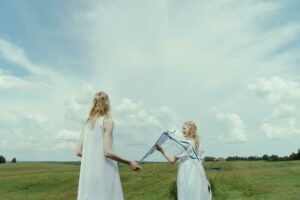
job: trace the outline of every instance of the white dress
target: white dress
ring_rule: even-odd
[[[109,159],[104,156],[103,137],[103,117],[99,117],[95,123],[94,130],[87,125],[84,126],[81,136],[82,141],[83,139],[83,149],[81,161],[79,183],[77,200],[124,200],[121,184],[118,168],[117,162],[113,160]]]
[[[210,185],[208,181],[207,180],[204,169],[202,165],[202,162],[195,159],[190,158],[186,152],[187,151],[184,151],[176,155],[176,157],[179,158],[179,164],[177,182],[177,192],[178,200],[211,200],[212,198],[212,194],[210,190]],[[190,143],[195,149],[195,144],[193,140],[185,140],[185,141]]]

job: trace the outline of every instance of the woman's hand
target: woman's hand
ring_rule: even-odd
[[[81,157],[82,157],[82,152],[78,150],[76,152],[76,156]]]
[[[156,146],[156,150],[161,151],[159,152],[164,153],[164,151],[162,147],[158,144],[154,145]]]
[[[158,144],[155,145],[157,150],[161,152],[164,157],[165,157],[168,162],[172,164],[177,163],[175,162],[179,159],[178,158],[173,156],[174,157],[171,157],[165,154],[165,153],[162,147]]]
[[[141,169],[141,166],[137,163],[133,161],[130,161],[129,165],[132,170],[137,171]]]

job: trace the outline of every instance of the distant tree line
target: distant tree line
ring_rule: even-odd
[[[261,157],[257,156],[242,157],[240,156],[230,156],[226,158],[222,158],[210,157],[211,156],[205,157],[205,161],[242,161],[257,161],[261,160],[270,161],[287,161],[296,160],[300,160],[300,150],[299,148],[297,153],[293,153],[289,156],[285,156],[281,157],[277,155],[270,155],[270,156],[266,154]]]
[[[287,161],[296,160],[300,160],[300,149],[298,149],[298,152],[294,153],[294,152],[289,156],[279,157],[281,156],[275,155],[270,155],[270,156],[266,154],[261,157],[257,156],[239,157],[241,156],[230,156],[226,158],[220,158],[209,156],[204,157],[205,161],[257,161],[261,160],[270,161]],[[6,158],[2,155],[0,155],[0,164],[2,163],[6,163]],[[16,163],[17,161],[15,157],[11,160],[11,163]]]
[[[5,163],[6,163],[6,158],[2,155],[0,155],[0,164]],[[14,157],[11,162],[12,163],[16,163],[17,161],[15,157]]]
[[[6,160],[4,156],[0,155],[0,163],[6,163]]]

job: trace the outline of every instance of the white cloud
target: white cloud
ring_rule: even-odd
[[[214,110],[224,110],[230,112],[219,118],[228,122],[232,130],[223,139],[227,141],[247,141],[247,132],[257,133],[252,131],[255,119],[251,118],[250,105],[255,109],[257,115],[263,115],[269,108],[263,107],[255,108],[244,87],[260,76],[278,75],[270,79],[266,78],[259,79],[256,83],[249,85],[248,89],[267,101],[272,110],[262,123],[262,129],[270,139],[275,129],[289,130],[289,138],[297,135],[299,84],[295,81],[279,78],[279,74],[285,77],[295,77],[294,63],[300,58],[298,48],[294,45],[300,33],[299,25],[297,21],[282,17],[280,13],[286,13],[286,3],[266,1],[240,1],[236,0],[203,2],[199,1],[186,2],[162,0],[148,1],[131,0],[127,1],[90,1],[78,4],[72,4],[72,9],[56,22],[56,16],[49,26],[46,21],[42,21],[45,26],[36,26],[31,20],[36,18],[45,19],[44,13],[38,13],[32,10],[24,21],[39,33],[47,33],[46,37],[9,35],[9,41],[0,37],[0,57],[2,61],[24,69],[30,74],[26,77],[18,77],[9,72],[0,74],[0,89],[7,91],[22,90],[37,86],[40,90],[27,90],[23,93],[1,92],[1,111],[8,112],[9,108],[19,107],[26,108],[26,112],[34,116],[40,113],[47,116],[48,123],[53,127],[53,131],[46,131],[40,127],[35,129],[52,136],[47,138],[56,142],[57,149],[71,150],[73,142],[55,138],[59,132],[62,137],[71,137],[80,128],[87,116],[94,93],[99,89],[103,89],[109,93],[112,98],[112,110],[116,125],[116,142],[142,144],[149,143],[152,138],[156,138],[160,130],[177,127],[184,119],[207,119],[202,127],[205,132],[211,132],[216,121],[213,112],[205,112],[210,106],[215,106]],[[0,130],[15,135],[21,140],[29,136],[25,143],[43,143],[35,132],[26,123],[4,122],[17,128],[12,129],[2,126]],[[243,113],[247,122],[247,131],[243,120],[235,113]],[[12,139],[6,133],[1,139],[11,143]],[[46,60],[50,57],[55,59],[58,66],[47,65],[53,60]],[[37,42],[32,47],[19,44],[30,44],[22,40]],[[124,152],[129,151],[124,144]],[[31,122],[37,125],[44,122],[37,122]],[[216,153],[224,151],[217,148]],[[62,41],[63,45],[55,45]],[[282,134],[274,133],[276,137]],[[56,27],[52,30],[47,28]]]
[[[8,143],[7,144],[7,140],[3,140],[1,141],[1,145],[4,149],[6,147]]]
[[[272,114],[271,115],[267,120],[277,119],[291,117],[295,115],[296,114],[297,114],[296,106],[295,105],[291,105],[280,103],[277,107],[272,110]]]
[[[74,152],[75,152],[76,146],[77,143],[79,138],[80,133],[80,129],[79,131],[73,131],[65,129],[61,129],[63,130],[59,130],[57,134],[54,135],[55,142],[51,148],[51,149],[55,151],[64,150],[68,150]]]
[[[92,85],[86,83],[81,85],[78,89],[78,91],[67,99],[66,99],[64,103],[65,109],[65,116],[69,121],[70,122],[78,123],[82,123],[87,119],[89,110],[91,105],[92,105],[92,101],[94,96],[97,91]]]
[[[33,89],[38,87],[33,81],[26,79],[18,78],[20,77],[13,76],[8,73],[4,72],[0,69],[0,90],[6,90],[17,89],[15,90],[24,89]]]
[[[121,103],[114,108],[115,112],[120,113],[134,111],[136,111],[144,106],[144,103],[142,101],[134,102],[130,99],[126,98],[122,99]]]
[[[298,82],[287,80],[285,80],[279,77],[275,76],[270,79],[263,78],[259,78],[255,84],[250,84],[248,85],[248,89],[254,92],[269,102],[274,104],[284,102],[289,102],[297,100],[300,100],[300,86]]]
[[[65,93],[65,91],[77,85],[75,81],[79,81],[70,77],[66,78],[65,74],[62,74],[58,71],[54,71],[52,66],[41,65],[34,62],[31,58],[26,55],[26,51],[22,47],[15,44],[0,37],[0,57],[7,63],[11,63],[19,67],[24,69],[29,73],[24,77],[20,77],[12,75],[12,71],[3,71],[0,67],[0,89],[4,89],[9,90],[18,88],[18,90],[27,89],[29,88],[34,89],[40,89],[35,92],[43,92],[47,91],[47,95],[52,92],[56,93]]]
[[[53,151],[58,151],[56,152],[64,151],[68,151],[74,153],[70,155],[76,156],[75,155],[76,143],[74,142],[66,141],[62,140],[64,141],[61,141],[57,143],[54,144],[52,148]]]
[[[297,124],[293,118],[289,118],[285,123],[268,123],[266,122],[261,125],[262,130],[264,131],[268,138],[277,139],[283,139],[289,137],[291,137],[300,136],[300,128],[296,126],[298,125]]]
[[[65,130],[67,129],[63,129],[59,131],[54,137],[55,139],[64,140],[70,141],[74,141],[78,140],[80,134],[81,133],[77,131]]]
[[[45,70],[44,71],[42,66],[39,66],[31,62],[31,61],[26,55],[24,49],[8,41],[1,38],[0,39],[0,56],[7,61],[10,62],[17,64],[22,67],[23,67],[29,71],[30,72],[37,75],[43,75],[47,74]]]
[[[128,143],[128,142],[141,145],[141,144],[145,144],[150,145],[162,131],[169,129],[176,128],[176,124],[178,127],[178,117],[175,111],[170,108],[166,106],[162,106],[159,108],[150,108],[146,106],[143,101],[134,101],[128,98],[124,98],[119,105],[117,105],[114,115],[116,123],[116,131],[123,136],[127,138],[123,143]]]
[[[52,151],[57,151],[64,146],[68,147],[72,146],[72,142],[66,141],[61,141],[57,142],[57,138],[53,136],[61,129],[71,127],[76,130],[77,126],[73,127],[69,121],[63,122],[61,116],[64,110],[60,109],[62,100],[67,98],[76,89],[77,82],[73,83],[72,77],[67,78],[67,76],[62,77],[59,73],[53,71],[47,66],[37,64],[30,59],[26,54],[25,49],[4,39],[0,38],[0,57],[4,63],[13,63],[17,67],[24,68],[27,72],[23,78],[16,75],[12,75],[14,71],[5,71],[0,68],[0,90],[4,93],[0,93],[3,104],[1,104],[0,130],[1,132],[0,139],[4,141],[6,145],[1,146],[3,152],[18,152],[18,155],[23,156],[19,159],[29,158],[31,154],[40,156],[32,159],[48,160],[56,160],[56,157],[46,158],[41,154],[46,154],[50,155]],[[75,100],[81,102],[81,97]],[[27,152],[26,156],[23,152]],[[64,144],[69,142],[71,144]],[[4,91],[9,91],[5,93]]]
[[[246,126],[244,122],[238,114],[234,113],[218,113],[217,115],[217,119],[220,120],[225,120],[230,123],[229,124],[230,128],[230,132],[224,137],[225,136],[221,136],[220,139],[223,140],[223,139],[227,142],[246,142],[248,139],[246,132]]]
[[[119,124],[121,124],[124,126],[135,128],[143,128],[148,127],[161,128],[162,126],[161,122],[149,111],[147,110],[142,101],[136,101],[136,102],[128,98],[124,98],[119,105],[116,106],[115,113],[116,118]]]
[[[22,150],[28,150],[45,151],[50,147],[52,143],[51,141],[52,135],[55,131],[55,129],[45,116],[40,114],[32,114],[25,110],[20,109],[10,110],[7,112],[3,111],[0,119],[1,129],[1,136],[0,140],[6,140],[6,148],[12,149],[17,150],[15,149]]]
[[[261,128],[268,138],[277,139],[288,138],[298,136],[300,136],[300,129],[297,125],[300,120],[299,112],[300,88],[300,84],[297,82],[280,78],[281,77],[273,77],[269,79],[265,78],[259,78],[256,83],[248,85],[249,90],[253,92],[264,99],[266,103],[271,105],[272,111],[268,117],[264,119],[261,124]]]
[[[278,2],[242,2],[238,1],[222,2],[195,2],[188,4],[181,2],[163,1],[152,1],[144,5],[137,1],[108,3],[96,2],[89,3],[89,9],[80,14],[82,21],[76,21],[75,25],[82,27],[87,21],[91,23],[80,33],[88,42],[90,49],[88,53],[95,66],[105,65],[115,72],[130,70],[137,73],[142,67],[146,72],[149,67],[156,71],[155,75],[163,74],[165,78],[169,72],[176,74],[185,72],[196,83],[206,82],[201,87],[219,86],[231,76],[240,80],[240,73],[250,70],[259,72],[279,67],[277,62],[270,59],[267,64],[260,58],[268,56],[295,39],[300,33],[299,23],[290,23],[276,26],[265,30],[263,22],[273,20],[273,16],[284,6]],[[104,70],[94,67],[94,71],[100,74]],[[139,18],[135,18],[137,10],[145,10],[139,13]],[[255,70],[253,70],[253,66],[257,66]],[[156,13],[154,18],[152,13]],[[264,17],[260,13],[265,13]],[[212,75],[216,78],[211,79]],[[90,13],[99,13],[95,15]],[[141,78],[145,77],[145,73]]]

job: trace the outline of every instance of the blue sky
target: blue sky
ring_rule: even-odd
[[[99,90],[105,91],[110,95],[116,127],[114,133],[116,151],[131,159],[139,159],[155,140],[163,130],[176,128],[180,132],[183,121],[194,120],[198,126],[202,147],[208,156],[223,156],[238,155],[242,156],[270,154],[287,155],[299,149],[300,139],[300,75],[299,64],[300,16],[298,12],[300,5],[298,1],[239,1],[235,0],[223,1],[171,1],[165,0],[143,1],[138,0],[120,1],[32,1],[11,1],[0,2],[0,97],[1,101],[0,132],[0,153],[10,159],[15,156],[20,160],[79,160],[73,155],[80,128],[87,115],[94,93]],[[160,159],[159,155],[155,154],[151,159]]]

